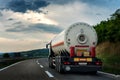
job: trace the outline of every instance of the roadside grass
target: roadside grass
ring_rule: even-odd
[[[107,42],[99,45],[98,45],[96,50],[97,54],[96,54],[98,58],[100,58],[101,59],[103,63],[103,67],[102,71],[105,72],[116,74],[119,74],[120,76],[120,55],[119,51],[120,49],[120,45],[117,43],[112,44]]]
[[[4,59],[4,60],[0,62],[0,69],[10,65],[20,61],[31,59],[43,58],[47,58],[47,56],[39,56],[41,57],[37,57],[25,58],[12,58]]]
[[[24,60],[26,59],[7,59],[1,62],[0,63],[0,69],[10,65],[17,62]]]

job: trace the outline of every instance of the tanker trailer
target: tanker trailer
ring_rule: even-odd
[[[73,71],[88,72],[96,73],[99,69],[100,71],[102,67],[102,63],[100,59],[96,58],[95,48],[97,44],[97,35],[95,29],[91,26],[85,23],[79,22],[72,25],[63,31],[52,39],[46,46],[48,48],[49,46],[49,57],[48,55],[49,67],[51,68],[55,68],[58,72],[62,73],[63,72]]]

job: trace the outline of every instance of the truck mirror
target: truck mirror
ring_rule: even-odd
[[[46,48],[49,48],[50,43],[48,43],[47,45],[46,43]]]
[[[46,48],[48,48],[48,44],[46,44]]]

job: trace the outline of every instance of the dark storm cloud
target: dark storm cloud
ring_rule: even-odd
[[[49,2],[48,2],[44,0],[10,0],[12,1],[8,2],[7,7],[7,9],[9,9],[15,12],[20,12],[24,13],[28,10],[37,11],[38,12],[42,12],[42,11],[38,9],[41,8],[45,7],[49,5]]]
[[[26,32],[28,33],[35,32],[43,32],[54,33],[58,33],[62,31],[63,30],[59,27],[54,25],[42,24],[35,24],[31,25],[26,28],[22,26],[18,26],[13,28],[10,28],[5,31],[10,32],[24,32],[22,33]]]
[[[14,20],[13,18],[10,18],[8,19],[9,21]]]
[[[24,13],[28,10],[37,11],[38,12],[42,12],[42,10],[40,10],[40,9],[45,7],[49,5],[49,4],[53,5],[51,4],[65,5],[66,4],[75,2],[75,1],[84,3],[90,5],[101,6],[105,6],[110,7],[112,6],[110,5],[114,5],[114,6],[111,7],[113,7],[115,6],[115,3],[120,1],[118,0],[91,0],[93,1],[89,0],[0,0],[0,7],[2,10],[5,9],[9,9],[14,11],[15,12],[20,12]],[[45,13],[46,15],[46,12]]]
[[[48,1],[53,4],[62,4],[60,5],[66,4],[70,2],[78,1],[80,0],[45,0]]]
[[[18,25],[23,23],[20,21],[13,23],[13,25]]]

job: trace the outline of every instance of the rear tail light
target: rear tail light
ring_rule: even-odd
[[[64,62],[65,65],[69,65],[71,63],[69,62]]]
[[[91,57],[95,57],[96,56],[95,51],[95,47],[91,47],[90,49],[91,53]]]
[[[76,62],[73,64],[78,65],[78,63]]]
[[[102,62],[96,62],[96,65],[102,65]]]
[[[89,65],[92,63],[88,62],[86,63]]]
[[[70,49],[70,57],[74,57],[75,55],[74,49],[76,48],[71,46]]]

